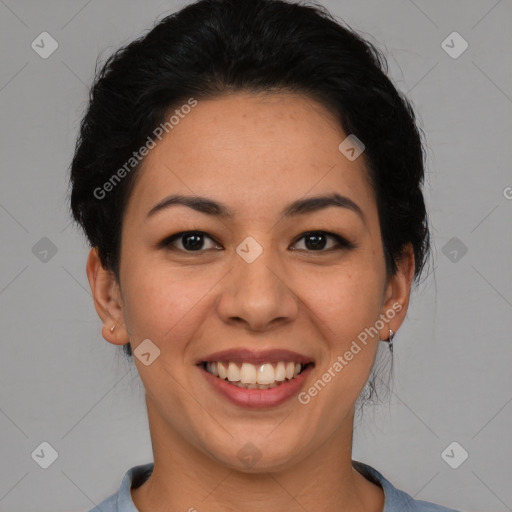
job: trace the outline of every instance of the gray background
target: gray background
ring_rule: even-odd
[[[466,511],[504,512],[512,510],[512,371],[512,278],[511,189],[512,76],[510,60],[512,5],[510,1],[327,1],[326,6],[385,50],[393,80],[413,101],[430,144],[426,195],[434,236],[434,270],[414,294],[408,318],[395,339],[394,387],[388,403],[367,409],[355,433],[354,458],[370,463],[400,488],[421,499],[437,502]],[[57,1],[0,0],[1,77],[0,82],[2,188],[0,194],[1,250],[0,299],[2,330],[0,369],[0,511],[87,511],[117,489],[125,472],[130,466],[153,461],[142,389],[134,364],[125,361],[119,350],[102,339],[85,274],[86,242],[70,223],[67,207],[67,172],[98,54],[106,58],[114,49],[148,30],[155,20],[185,4],[169,1]],[[30,46],[41,32],[48,31],[60,46],[51,56],[43,60]],[[452,469],[440,455],[453,440],[459,443],[470,455],[458,469]],[[30,455],[45,440],[59,453],[49,469],[42,469]],[[455,60],[440,45],[455,30],[470,44],[467,50]],[[41,252],[46,241],[32,249],[45,236],[57,249],[56,254]],[[458,447],[452,459],[461,456]]]

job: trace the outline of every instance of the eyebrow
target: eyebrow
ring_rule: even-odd
[[[318,211],[332,206],[347,209],[356,213],[366,225],[366,219],[362,210],[354,201],[347,197],[336,193],[329,195],[315,196],[297,200],[286,206],[281,214],[281,218],[288,218]],[[228,219],[234,217],[233,211],[226,206],[209,198],[198,196],[186,196],[178,194],[174,194],[163,199],[150,209],[146,217],[147,218],[174,205],[182,205],[208,215],[220,217]]]

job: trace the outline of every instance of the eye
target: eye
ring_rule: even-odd
[[[186,232],[181,232],[168,237],[158,244],[159,246],[179,250],[186,252],[204,252],[203,249],[221,249],[221,247],[209,236],[205,233],[200,231],[184,231]],[[204,247],[205,239],[209,239],[214,245],[210,244],[210,247]]]
[[[357,246],[344,238],[336,234],[323,231],[310,231],[304,234],[294,243],[296,244],[304,238],[305,242],[304,244],[307,251],[326,252],[331,250],[350,249],[354,248]],[[329,239],[335,243],[328,247],[326,247]],[[298,250],[304,250],[303,248]]]
[[[194,252],[199,253],[209,249],[223,250],[223,249],[212,237],[201,231],[185,231],[169,236],[157,245],[162,248],[173,249],[189,253]],[[327,252],[333,250],[349,249],[356,248],[357,245],[336,234],[323,231],[310,231],[303,234],[297,240],[294,245],[297,245],[300,241],[304,239],[305,249],[296,247],[292,250],[306,250],[309,252]],[[207,238],[210,242],[210,247],[205,247],[205,241]]]

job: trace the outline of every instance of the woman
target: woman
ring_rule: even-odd
[[[92,247],[86,267],[104,338],[133,357],[144,387],[155,462],[128,470],[118,493],[103,501],[94,511],[315,511],[448,511],[443,507],[410,498],[372,467],[351,459],[354,411],[361,394],[376,387],[372,375],[379,340],[390,343],[405,318],[412,284],[418,281],[429,252],[429,232],[422,191],[425,155],[412,108],[385,76],[385,60],[373,46],[330,17],[324,10],[275,0],[202,0],[161,21],[145,36],[123,48],[107,61],[93,86],[71,169],[73,215],[84,229]]]

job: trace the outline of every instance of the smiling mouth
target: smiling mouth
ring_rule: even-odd
[[[246,389],[271,389],[291,381],[303,372],[306,368],[315,365],[312,363],[303,364],[290,361],[269,362],[255,365],[247,362],[219,361],[202,362],[203,369],[218,378],[226,381],[235,386]]]

